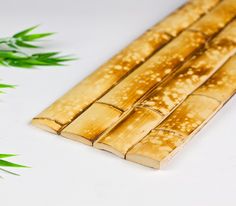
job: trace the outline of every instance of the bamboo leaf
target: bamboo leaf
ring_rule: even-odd
[[[18,46],[28,48],[41,48],[38,46],[34,45],[23,42],[25,41],[17,40],[15,44]]]
[[[25,54],[24,56],[23,54],[18,52],[19,51],[13,50],[0,50],[0,57],[3,61],[4,58],[15,59],[23,59],[25,58]]]
[[[0,88],[14,88],[16,86],[12,85],[4,84],[0,84]],[[0,153],[0,157],[1,159],[1,155]]]
[[[16,156],[16,154],[0,154],[0,158],[6,158]]]
[[[14,163],[0,159],[0,166],[3,167],[16,167],[25,168],[29,168],[26,166]]]
[[[39,39],[47,37],[54,34],[54,33],[49,32],[45,33],[34,34],[30,34],[30,32],[37,28],[39,26],[34,26],[20,32],[16,34],[11,37],[4,38],[0,38],[0,41],[9,47],[9,49],[1,49],[1,46],[0,49],[0,65],[7,66],[22,68],[30,69],[35,67],[38,66],[62,66],[63,62],[72,61],[76,59],[69,56],[60,56],[60,52],[47,52],[28,54],[24,53],[20,48],[24,48],[35,49],[40,47],[27,42],[32,42]]]
[[[31,65],[21,60],[8,60],[10,59],[6,60],[7,61],[9,66],[11,66],[15,67],[28,69],[29,68],[33,68],[33,65]]]
[[[22,37],[29,33],[38,27],[38,25],[31,27],[20,32],[15,34],[15,35],[12,36],[16,38]]]
[[[15,49],[19,49],[18,48],[15,44],[11,43],[6,44],[11,48]]]
[[[48,52],[46,53],[36,53],[31,56],[35,57],[42,58],[42,59],[55,56],[59,54],[59,52]]]
[[[22,36],[21,39],[24,41],[32,41],[43,38],[53,35],[55,33],[41,33],[39,34],[34,34]]]
[[[31,34],[29,33],[39,26],[35,26],[24,30],[15,34],[11,37],[3,38],[0,39],[0,65],[7,66],[12,66],[20,68],[33,68],[36,66],[61,66],[63,62],[75,60],[75,59],[68,56],[59,56],[60,52],[49,52],[39,53],[27,54],[20,48],[26,48],[35,49],[40,47],[27,43],[32,42],[36,40],[41,39],[52,35],[55,33],[47,33]],[[10,171],[2,168],[3,167],[27,168],[29,167],[4,160],[2,159],[14,156],[16,156],[13,154],[0,154],[0,170],[1,170],[10,174],[19,175]],[[0,89],[8,88],[13,88],[16,86],[7,84],[0,84]],[[1,90],[0,93],[4,93]]]

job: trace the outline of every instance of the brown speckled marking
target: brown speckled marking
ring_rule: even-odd
[[[97,101],[110,104],[120,108],[125,111],[131,107],[148,91],[154,86],[159,83],[168,75],[174,71],[190,56],[200,47],[202,46],[206,40],[205,36],[201,34],[203,33],[192,31],[185,31],[173,41],[167,45],[155,55],[146,62],[132,73],[100,99]]]
[[[199,131],[204,125],[228,100],[236,91],[236,66],[235,68],[236,60],[236,56],[233,56],[230,60],[205,83],[200,87],[181,104],[173,113],[169,115],[165,121],[164,121],[153,130],[141,141],[132,148],[126,155],[126,159],[151,167],[159,168],[179,150],[187,141],[191,139],[192,135]]]
[[[218,0],[190,0],[190,1],[174,12],[170,15],[163,21],[158,24],[158,31],[162,31],[167,33],[173,36],[177,36],[180,32],[184,30],[192,23],[189,22],[195,22],[197,18],[203,14],[203,11],[208,12],[210,7],[216,6],[220,1]]]
[[[214,75],[213,78],[210,78],[209,81],[193,93],[193,94],[206,95],[206,96],[214,98],[220,101],[223,101],[236,92],[236,56],[233,56],[227,63],[227,64]]]
[[[126,159],[140,164],[158,169],[162,166],[162,162],[176,147],[180,146],[183,140],[183,137],[173,132],[169,131],[157,130],[153,130],[152,132],[148,134],[145,138],[127,153],[126,158]]]
[[[100,137],[94,144],[95,148],[103,149],[111,152],[119,156],[124,158],[124,156],[130,147],[137,143],[138,142],[146,135],[147,135],[147,131],[149,131],[157,125],[163,117],[162,115],[148,109],[144,108],[137,108],[134,110],[116,126],[112,129],[112,131],[105,135]],[[148,122],[148,124],[145,123]]]
[[[148,107],[160,112],[165,115],[169,114],[175,107],[179,104],[192,92],[209,78],[219,67],[223,65],[226,60],[236,52],[236,21],[234,21],[226,27],[208,46],[205,52],[201,53],[193,59],[186,64],[174,74],[165,82],[154,90],[140,105]]]
[[[138,68],[101,98],[97,102],[114,106],[125,112],[132,108],[144,95],[161,82],[168,76],[175,71],[190,57],[197,53],[195,52],[203,47],[210,35],[205,35],[203,31],[196,31],[196,28],[192,31],[190,26],[190,30],[185,31],[182,33]],[[206,50],[205,53],[198,58],[194,59],[191,68],[187,67],[187,72],[184,67],[184,72],[175,76],[171,82],[170,87],[166,86],[162,94],[155,95],[156,100],[147,101],[143,104],[164,114],[166,114],[177,105],[189,94],[197,87],[201,84],[235,52],[235,43],[231,40],[236,32],[235,22],[232,22],[210,45],[211,49]],[[94,141],[100,136],[96,135],[103,133],[113,125],[114,121],[103,123],[103,117],[101,116],[97,121],[98,127],[105,130],[94,133],[94,137],[89,136],[90,141]],[[219,8],[227,9],[230,5],[223,3],[218,7],[208,14],[213,18],[224,19],[225,17]],[[87,111],[85,111],[82,116],[74,120],[73,125],[76,125],[76,122],[81,122],[81,117],[85,121],[89,123],[90,114],[86,115]],[[207,15],[200,20],[205,26],[207,21],[203,19],[209,19]],[[70,133],[81,136],[81,134],[71,130]],[[224,25],[232,19],[227,18],[227,21],[222,21]],[[215,32],[220,30],[222,26],[217,26],[218,30],[214,30]],[[109,111],[107,109],[107,113],[103,115],[109,115]],[[85,139],[87,135],[82,135]],[[235,8],[235,16],[236,14],[236,6]],[[230,18],[234,18],[232,14]],[[157,107],[161,107],[158,111]],[[86,129],[89,127],[84,125]],[[68,127],[73,130],[75,126],[72,128]],[[210,34],[213,35],[214,31]]]
[[[73,122],[62,131],[61,135],[65,137],[76,139],[81,142],[81,139],[84,139],[83,144],[85,140],[86,144],[91,144],[88,142],[93,142],[94,138],[94,136],[97,136],[101,134],[107,126],[107,124],[110,125],[110,124],[118,119],[122,112],[113,107],[109,105],[101,104],[95,103],[97,104],[94,104],[87,110],[86,114],[84,113],[80,116],[80,120],[79,118],[76,122]],[[103,124],[97,124],[97,121],[101,119],[102,116],[102,120]]]
[[[172,71],[174,71],[185,60],[190,56],[193,55],[196,50],[204,45],[205,40],[205,36],[201,32],[189,31],[185,31],[179,36],[169,44],[161,50],[121,82],[100,99],[96,102],[114,106],[114,107],[123,111],[126,111],[133,106],[133,104],[139,100],[145,93],[158,83],[162,81],[164,77],[168,75]],[[90,110],[91,107],[78,117],[70,124],[66,128],[62,130],[63,136],[73,133],[74,135],[81,136],[88,140],[92,142],[96,140],[100,134],[110,127],[114,124],[114,119],[112,118],[109,124],[108,120],[104,122],[104,116],[110,116],[109,106],[104,112],[104,108],[98,107],[95,113],[104,114],[96,117],[96,122],[93,121],[92,117]],[[90,126],[90,121],[97,125],[92,129]],[[98,132],[94,132],[94,128],[98,128]],[[180,45],[182,45],[182,49],[178,50]],[[119,116],[121,116],[117,114],[116,120],[118,120]],[[89,131],[90,127],[93,132]],[[77,126],[79,129],[76,128],[76,124]],[[87,131],[88,135],[87,133],[83,131]]]
[[[217,32],[220,28],[224,28],[227,23],[235,17],[236,7],[236,1],[234,0],[223,0],[214,10],[214,12],[211,12],[210,15],[205,16],[205,18],[203,18],[194,24],[194,25],[190,28],[194,30],[203,31],[207,36],[211,36]]]
[[[159,87],[150,94],[142,103],[137,106],[138,108],[132,111],[107,134],[102,135],[96,142],[95,147],[101,148],[112,152],[120,156],[124,156],[127,151],[139,140],[140,140],[160,122],[168,115],[190,94],[198,87],[202,84],[218,69],[226,62],[228,58],[236,52],[236,43],[227,39],[228,36],[235,35],[235,41],[236,39],[236,21],[233,22],[209,44],[207,49],[188,62]],[[148,116],[147,107],[152,110],[150,112],[158,111],[156,120]],[[133,121],[134,117],[140,121]],[[178,123],[173,122],[171,123],[179,125]],[[134,128],[131,132],[130,127]],[[144,107],[143,110],[139,107]]]
[[[137,156],[145,156],[145,158],[149,158],[155,161],[158,169],[162,163],[176,148],[181,146],[185,142],[187,137],[207,119],[214,113],[221,104],[216,100],[203,96],[196,96],[194,95],[187,98],[180,107],[175,110],[169,117],[149,134],[139,143],[132,148],[127,154],[126,158],[132,161]],[[153,165],[147,165],[147,166],[156,167]]]
[[[190,95],[182,105],[178,108],[162,123],[158,126],[158,129],[162,129],[174,131],[179,134],[186,136],[192,133],[194,129],[201,125],[216,109],[220,104],[220,102],[214,99],[213,99],[203,96]]]
[[[33,121],[34,125],[38,126],[47,130],[58,132],[75,118],[97,99],[99,98],[122,79],[150,57],[154,53],[162,47],[181,32],[184,30],[206,13],[217,4],[218,4],[219,0],[192,0],[171,15],[167,17],[161,22],[155,25],[140,37],[134,41],[123,50],[82,81],[54,103],[38,115]]]

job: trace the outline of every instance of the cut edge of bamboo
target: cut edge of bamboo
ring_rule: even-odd
[[[79,136],[69,132],[62,132],[61,135],[62,136],[68,139],[82,143],[89,146],[92,146],[93,144],[90,140],[85,138],[81,136]]]
[[[125,155],[117,150],[118,149],[113,148],[112,146],[101,142],[96,142],[96,140],[93,144],[93,148],[94,147],[98,149],[106,151],[104,152],[109,152],[123,159],[125,158]]]
[[[141,125],[145,125],[144,122],[147,121],[151,121],[149,122],[153,127],[159,124],[162,119],[163,115],[160,113],[148,108],[144,107],[138,107],[132,111],[130,112],[132,113],[125,114],[120,118],[119,122],[115,122],[113,126],[112,126],[95,140],[92,146],[98,149],[104,150],[120,157],[121,158],[125,159],[125,155],[128,149],[129,148],[124,148],[120,146],[123,141],[122,139],[119,143],[119,141],[115,143],[106,139],[109,135],[112,140],[112,136],[110,136],[110,132],[114,131],[116,127],[121,128],[124,126],[122,123],[126,122],[127,118],[132,117],[130,121],[135,123],[137,118],[135,118],[138,114],[139,117],[140,112],[144,114],[147,114],[146,119],[145,118],[141,124]],[[147,131],[139,125],[135,125],[135,127],[131,124],[133,128],[135,131],[135,133],[130,134],[130,133],[127,129],[126,132],[122,134],[122,138],[121,139],[127,138],[131,135],[131,136],[138,135],[142,137],[147,135],[148,133],[143,134],[144,131]],[[138,143],[142,138],[139,138],[139,140],[136,140],[134,144]]]
[[[131,163],[135,163],[140,165],[143,166],[149,167],[151,168],[160,170],[162,168],[161,164],[162,163],[155,160],[145,156],[136,154],[130,154],[126,156],[126,160],[130,161]]]
[[[186,140],[179,146],[174,149],[168,156],[163,159],[159,161],[156,160],[146,156],[144,156],[140,154],[134,154],[127,152],[125,156],[125,159],[133,163],[135,163],[144,166],[160,170],[167,166],[171,159],[173,159],[176,155],[193,137],[196,133],[200,131],[200,128],[199,131],[196,131],[189,135],[188,136],[187,140]],[[217,112],[217,111],[221,109],[221,106],[210,118],[206,120],[205,125]],[[176,136],[181,136],[177,134],[176,132]],[[172,132],[171,130],[170,132]]]
[[[54,134],[58,134],[58,132],[57,132],[62,126],[61,124],[57,123],[53,120],[45,118],[34,118],[30,123],[37,128],[47,131]]]

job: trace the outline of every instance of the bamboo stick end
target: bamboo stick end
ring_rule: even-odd
[[[161,162],[150,158],[139,154],[134,154],[130,153],[129,155],[129,152],[126,156],[126,160],[136,163],[141,164],[141,165],[156,169],[161,169]]]
[[[102,143],[102,142],[97,141],[95,142],[94,142],[93,146],[98,149],[104,150],[112,153],[118,156],[119,157],[124,159],[125,158],[125,154],[124,154],[121,152],[117,150],[113,147],[107,144]]]
[[[46,119],[34,118],[33,120],[32,118],[31,124],[36,127],[49,132],[55,134],[57,134],[61,127],[61,125],[52,120],[48,119]]]
[[[92,141],[90,141],[90,140],[86,138],[73,133],[69,132],[63,130],[61,133],[61,137],[62,136],[69,139],[80,142],[87,145],[92,146]]]

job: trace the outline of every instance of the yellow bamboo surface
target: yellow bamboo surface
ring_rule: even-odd
[[[87,112],[87,116],[91,117],[89,118],[83,118],[83,116],[77,121],[77,125],[78,124],[84,129],[80,131],[80,135],[79,137],[73,133],[68,133],[66,137],[70,138],[71,139],[77,140],[89,145],[92,145],[92,143],[89,139],[93,138],[95,134],[96,136],[98,131],[101,131],[108,127],[112,118],[115,122],[116,119],[117,121],[121,113],[121,111],[113,107],[110,107],[104,104],[95,104],[94,106],[90,108]],[[77,126],[72,124],[70,127],[73,131],[77,130]],[[103,124],[97,124],[96,122],[100,120],[101,117],[103,117]],[[109,114],[110,115],[104,115],[104,111],[106,113],[108,110]],[[99,109],[103,107],[103,110]]]
[[[202,84],[219,68],[236,52],[236,20],[231,23],[208,45],[207,49],[188,62],[173,75],[154,90],[129,114],[110,131],[106,134],[100,137],[94,144],[95,147],[112,152],[122,157],[124,157],[127,151],[144,137],[168,115],[190,94],[198,87]],[[152,112],[152,117],[148,114]]]
[[[158,67],[153,67],[148,70],[148,66],[146,66],[153,58],[158,59],[154,55],[149,61],[145,63],[129,76],[114,88],[119,91],[123,91],[126,92],[129,88],[127,84],[130,84],[132,81],[133,87],[133,91],[137,91],[129,95],[124,93],[122,100],[132,106],[132,102],[139,96],[141,97],[143,95],[156,83],[162,81],[163,77],[175,69],[182,62],[187,59],[189,55],[193,54],[197,48],[204,44],[205,40],[205,36],[201,33],[190,31],[186,31],[174,40],[159,52],[159,61],[152,61],[160,63]],[[119,119],[120,115],[124,112],[123,108],[117,107],[112,104],[105,103],[99,100],[90,107],[76,119],[65,128],[62,130],[61,135],[67,137],[74,136],[78,136],[79,142],[83,137],[92,142],[103,132]],[[110,114],[114,108],[118,109],[122,111],[115,116]],[[95,119],[93,113],[91,112],[96,110],[97,113],[104,114],[99,116]],[[133,79],[133,74],[136,75],[140,77],[136,78],[135,85]],[[178,46],[181,42],[183,48],[180,52]],[[135,86],[140,87],[140,80],[142,83],[142,89],[134,88]],[[105,115],[108,120],[109,117],[109,123],[103,121]],[[97,130],[95,131],[90,125],[96,125]],[[85,135],[84,131],[88,131],[93,129],[93,132],[88,132]],[[147,77],[152,74],[153,78]],[[109,95],[109,91],[105,96]],[[132,101],[124,101],[128,99]],[[87,123],[87,124],[81,122],[83,121]],[[192,43],[188,43],[192,40]],[[117,96],[117,100],[120,98]],[[125,86],[122,85],[126,84]],[[114,93],[113,91],[110,92]]]
[[[98,140],[94,142],[93,146],[99,149],[102,149],[113,153],[120,157],[124,158],[127,151],[134,145],[140,141],[143,137],[147,135],[149,131],[157,126],[157,124],[163,120],[164,116],[163,114],[157,112],[144,107],[135,107],[129,114],[129,115],[122,120],[117,124],[115,126],[112,130],[105,134],[101,136]]]
[[[214,114],[236,93],[236,56],[233,56],[230,60],[205,83],[190,95],[180,106],[159,125],[154,129],[141,141],[128,151],[126,155],[126,159],[149,167],[158,168],[162,167],[188,140],[205,125]]]
[[[61,134],[66,137],[73,135],[74,139],[77,135],[77,140],[81,141],[81,138],[85,138],[92,143],[102,134],[109,128],[113,126],[121,116],[131,108],[151,89],[165,79],[169,75],[177,69],[187,60],[193,55],[195,54],[198,49],[203,47],[208,38],[213,36],[235,17],[236,13],[236,1],[226,0],[220,4],[208,14],[191,27],[182,33],[176,38],[153,56],[146,62],[127,77],[95,103],[64,129],[63,129]],[[91,113],[96,106],[96,111],[103,114],[98,118],[94,119]],[[110,115],[109,108],[111,111],[115,108],[121,111],[121,113],[117,113],[117,116]],[[93,135],[85,135],[84,132],[85,131],[93,130]],[[102,121],[104,116],[110,119],[110,123]],[[96,125],[97,130],[95,131],[90,124]],[[209,28],[206,34],[204,33],[208,23]],[[212,22],[217,24],[215,26],[211,26],[210,18]],[[88,124],[82,123],[82,121],[87,122]],[[108,107],[105,109],[104,104]]]
[[[105,93],[122,79],[150,57],[154,53],[175,37],[215,6],[221,0],[191,0],[179,9],[167,17],[161,22],[155,25],[141,36],[112,58],[93,73],[86,78],[68,92],[54,103],[34,118],[32,123],[37,126],[54,133],[58,133],[63,128],[73,120],[91,104]]]

